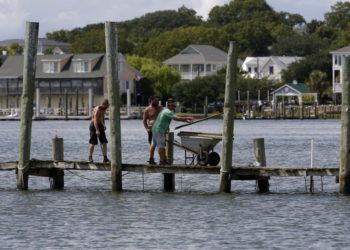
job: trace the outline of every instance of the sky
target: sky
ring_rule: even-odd
[[[205,19],[208,15],[211,8],[217,5],[223,5],[229,2],[229,0],[0,0],[0,40],[19,38],[24,38],[25,21],[39,22],[39,37],[45,37],[45,33],[63,29],[69,30],[79,27],[83,27],[88,24],[99,23],[107,21],[123,21],[132,19],[157,10],[177,9],[183,5],[194,10]],[[269,5],[275,10],[301,14],[307,21],[314,19],[322,20],[325,12],[329,12],[331,6],[335,4],[338,0],[266,0]]]

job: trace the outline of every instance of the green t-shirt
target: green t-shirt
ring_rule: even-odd
[[[169,108],[164,108],[159,114],[152,128],[152,132],[155,133],[166,133],[168,129],[172,119],[176,116],[175,112],[168,109]]]

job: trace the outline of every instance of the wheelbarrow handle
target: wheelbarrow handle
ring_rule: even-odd
[[[219,113],[214,115],[201,119],[197,120],[191,123],[185,124],[175,127],[175,130],[180,128],[195,124],[196,123],[197,123],[213,118],[221,115],[224,113]]]

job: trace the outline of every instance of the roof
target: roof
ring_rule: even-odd
[[[106,75],[106,58],[104,54],[65,54],[61,55],[38,55],[36,65],[36,79],[67,79],[98,78],[104,78]],[[8,56],[8,57],[0,68],[0,78],[22,78],[23,74],[23,55],[16,55],[12,56]],[[127,64],[123,55],[119,53],[118,56],[119,62],[123,64],[119,77],[120,80],[126,80],[133,79],[137,73],[137,75],[143,75],[132,67]],[[80,73],[74,72],[72,62],[74,59],[89,60],[96,60],[96,63],[93,68],[91,72],[84,72]],[[65,63],[62,67],[61,72],[55,73],[43,73],[43,61],[55,61],[57,60],[61,60]]]
[[[344,47],[334,51],[329,52],[332,54],[345,53],[350,53],[350,46],[346,46],[348,47]]]
[[[276,64],[277,64],[283,69],[287,67],[290,64],[294,62],[298,61],[302,59],[302,57],[292,56],[272,56],[268,57],[247,57],[244,62],[245,65],[257,65],[259,61],[259,63],[260,67],[262,68],[271,60]]]
[[[287,83],[285,84],[279,88],[272,92],[272,94],[275,94],[279,92],[285,92],[285,89],[286,87],[295,91],[296,93],[301,94],[311,93],[309,89],[305,83]]]
[[[227,53],[221,50],[210,45],[193,45],[193,44],[188,46],[184,49],[178,54],[164,61],[164,63],[168,64],[191,63],[199,63],[214,62],[225,63],[226,65],[227,57]]]

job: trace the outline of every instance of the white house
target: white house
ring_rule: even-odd
[[[211,75],[215,73],[227,64],[227,53],[210,45],[189,45],[183,50],[178,54],[162,62],[173,67],[179,71],[182,79],[186,79],[191,80],[199,76],[204,76]]]
[[[281,71],[287,69],[290,64],[298,61],[302,59],[302,57],[298,57],[294,56],[293,57],[285,56],[271,56],[269,57],[247,57],[242,65],[242,70],[247,77],[256,78],[260,79],[266,77],[270,80],[274,80],[281,81]]]
[[[332,79],[333,93],[341,93],[342,91],[342,80],[343,82],[342,75],[342,65],[343,57],[346,56],[350,56],[350,46],[347,46],[334,51],[331,51],[332,57]]]

